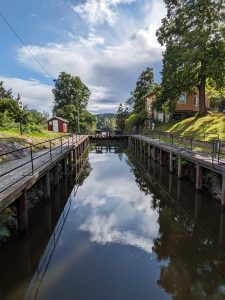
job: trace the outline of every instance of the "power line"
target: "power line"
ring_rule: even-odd
[[[45,68],[35,56],[31,51],[26,45],[25,43],[16,31],[10,24],[6,18],[1,12],[0,10],[0,16],[7,25],[15,35],[17,38],[27,51],[33,58],[45,73],[47,75],[53,79],[54,79],[54,77],[48,73],[48,72]]]

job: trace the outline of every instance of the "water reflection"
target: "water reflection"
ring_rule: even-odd
[[[176,176],[169,174],[165,168],[161,168],[153,162],[149,160],[150,167],[145,165],[143,157],[139,157],[137,162],[139,171],[137,171],[139,177],[141,171],[143,179],[139,185],[140,189],[156,195],[160,193],[157,200],[153,201],[155,209],[157,209],[159,216],[158,220],[160,236],[155,239],[153,250],[159,260],[167,263],[161,267],[158,283],[163,289],[175,299],[225,299],[225,259],[224,248],[218,247],[224,245],[224,213],[220,212],[220,207],[210,195],[205,192],[201,193],[195,191],[193,186],[188,181],[182,180],[177,180]],[[151,177],[154,172],[154,178]],[[147,170],[151,170],[149,174]]]
[[[224,251],[225,237],[225,216],[207,193],[195,193],[195,186],[184,180],[177,180],[176,176],[167,172],[167,167],[161,167],[139,152],[136,157],[122,143],[112,144],[106,142],[101,144],[96,143],[91,145],[89,158],[78,180],[79,189],[73,185],[82,164],[78,165],[74,174],[54,190],[53,198],[43,206],[38,207],[30,211],[30,237],[24,241],[14,240],[0,248],[0,300],[29,299],[44,299],[120,300],[175,299],[179,300],[206,299],[225,299],[225,256]],[[15,245],[18,249],[15,256]]]
[[[0,246],[0,299],[3,300],[35,299],[35,294],[39,285],[43,278],[52,254],[57,243],[57,237],[61,231],[66,218],[66,215],[71,205],[71,201],[67,200],[73,190],[74,192],[79,184],[75,181],[76,173],[71,172],[60,184],[51,190],[51,198],[46,201],[42,201],[36,206],[29,210],[29,236],[23,239],[16,236],[12,238],[7,242]],[[79,164],[76,169],[78,172],[84,165],[88,155],[84,153],[83,158],[77,163]],[[85,170],[82,177],[87,176],[90,174]],[[34,193],[32,192],[29,197],[34,197]]]

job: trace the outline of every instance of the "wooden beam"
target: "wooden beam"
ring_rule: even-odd
[[[54,186],[58,185],[59,183],[59,166],[57,163],[53,169],[53,175],[54,179],[53,177],[54,182]]]
[[[44,198],[50,198],[50,179],[49,172],[46,172],[46,173],[43,178],[43,190]]]
[[[182,178],[183,177],[183,173],[182,162],[180,154],[178,157],[178,178]]]
[[[20,234],[27,234],[28,232],[28,206],[27,195],[27,191],[23,189],[22,194],[17,200],[17,214],[18,226],[18,230]]]
[[[196,188],[197,190],[201,190],[202,188],[202,176],[203,178],[202,173],[203,173],[202,170],[203,172],[202,168],[198,162],[196,165]]]
[[[169,171],[172,173],[174,169],[173,166],[173,156],[172,151],[170,151],[169,160]]]
[[[159,150],[159,162],[162,167],[164,163],[163,158],[163,151],[161,147]]]
[[[221,203],[223,208],[225,208],[225,172],[223,172],[222,177],[222,196]]]

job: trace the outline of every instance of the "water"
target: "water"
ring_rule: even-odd
[[[161,167],[141,156],[136,158],[125,148],[118,147],[103,148],[99,146],[90,151],[89,157],[79,181],[80,186],[74,185],[74,178],[72,174],[54,193],[51,201],[30,209],[30,233],[27,239],[21,240],[16,237],[0,247],[0,300],[37,299],[42,300],[49,299],[114,300],[177,299],[181,300],[202,299],[225,299],[225,255],[224,251],[225,229],[225,216],[220,211],[219,205],[206,193],[195,193],[194,185],[185,180],[180,181],[173,175],[169,175],[166,168]]]

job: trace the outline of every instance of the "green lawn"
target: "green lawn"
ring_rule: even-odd
[[[21,134],[18,131],[14,130],[0,130],[0,142],[16,142],[24,146],[38,143],[50,140],[61,136],[66,134],[52,132],[47,130],[43,130],[42,132],[19,135]]]
[[[172,122],[156,127],[156,130],[164,131],[173,133],[177,133],[182,136],[187,136],[194,133],[196,138],[203,140],[204,139],[204,135],[206,132],[205,140],[210,140],[217,137],[216,134],[219,134],[219,138],[223,140],[225,140],[225,114],[219,113],[212,113],[210,112],[207,116],[203,117],[199,117],[197,116],[188,118],[180,121],[176,121]]]

